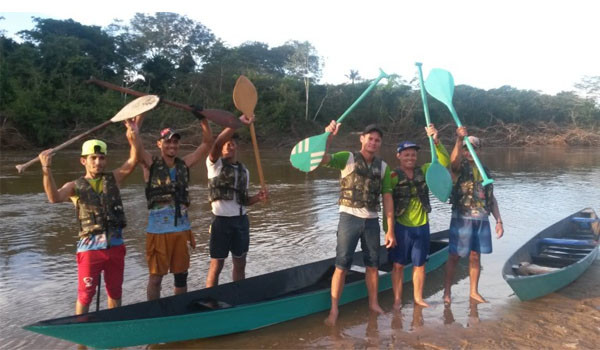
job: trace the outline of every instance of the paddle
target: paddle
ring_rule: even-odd
[[[448,171],[444,166],[440,164],[435,147],[433,137],[429,136],[429,141],[431,150],[432,158],[430,165],[426,173],[426,182],[430,191],[442,202],[446,202],[451,194],[452,186],[452,181],[450,173]],[[424,111],[427,127],[431,124],[428,107],[427,98],[425,91],[422,72],[422,63],[417,62],[415,64],[418,68],[420,88]]]
[[[140,97],[132,101],[125,106],[113,117],[109,120],[81,134],[76,136],[65,142],[53,148],[51,154],[55,154],[59,151],[89,135],[99,130],[104,128],[112,123],[123,121],[137,116],[153,109],[160,101],[159,97],[155,95],[145,95],[147,96]],[[22,173],[29,166],[39,161],[39,157],[32,159],[26,163],[17,165],[16,166],[18,173]]]
[[[325,133],[307,138],[295,145],[291,152],[290,159],[291,164],[300,171],[309,172],[317,168],[323,158],[327,140],[330,132],[325,132]],[[337,123],[341,123],[344,118],[352,111],[377,84],[381,79],[389,77],[384,71],[380,69],[380,74],[346,111],[341,115],[337,121]]]
[[[97,290],[96,307],[96,312],[98,312],[100,307],[100,301],[101,285],[102,281],[101,276],[101,271],[98,275],[98,285]]]
[[[452,102],[454,87],[454,81],[451,73],[445,70],[437,68],[433,68],[425,82],[425,87],[428,93],[438,100],[446,105],[450,112],[457,126],[461,127],[462,125],[454,108]],[[493,183],[493,180],[488,177],[476,153],[467,136],[464,139],[467,147],[472,156],[475,163],[483,179],[483,186]]]
[[[233,100],[236,107],[239,110],[245,115],[250,118],[254,115],[254,110],[257,103],[257,92],[255,87],[249,79],[243,75],[240,75],[236,82],[233,92]],[[266,189],[263,174],[260,157],[256,136],[254,125],[252,122],[249,126],[257,166],[261,187],[264,191]]]
[[[236,129],[243,124],[231,113],[223,110],[215,109],[206,109],[201,112],[207,119],[219,125]],[[97,79],[92,76],[85,82],[91,83],[113,90],[123,93],[135,96],[144,96],[149,94],[123,87]],[[161,102],[187,111],[193,112],[197,109],[192,106],[167,100],[161,98]]]

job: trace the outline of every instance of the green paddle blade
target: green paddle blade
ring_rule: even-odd
[[[437,68],[433,68],[430,72],[428,77],[424,84],[427,92],[435,98],[449,107],[447,108],[453,109],[452,101],[453,97],[454,89],[454,81],[451,73],[445,70]]]
[[[293,166],[299,170],[305,172],[309,172],[318,167],[325,153],[327,139],[330,133],[326,131],[325,133],[307,138],[301,141],[293,147],[290,157],[290,161]]]
[[[442,202],[446,202],[450,196],[452,189],[452,180],[450,174],[446,168],[436,161],[431,163],[427,171],[426,176],[426,182],[431,193]]]

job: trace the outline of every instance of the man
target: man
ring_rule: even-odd
[[[111,172],[105,172],[107,151],[106,143],[99,140],[89,140],[83,143],[80,162],[85,168],[85,175],[74,181],[67,182],[58,190],[51,171],[52,159],[52,148],[41,152],[39,156],[43,173],[43,186],[50,203],[61,203],[71,199],[76,207],[79,224],[79,240],[77,246],[78,284],[78,295],[75,311],[77,315],[87,313],[99,282],[100,273],[104,271],[105,283],[108,299],[108,307],[113,308],[121,305],[124,262],[126,251],[122,235],[122,231],[126,223],[119,187],[122,182],[134,169],[137,163],[137,151],[136,146],[138,135],[137,121],[127,120],[125,124],[127,128],[126,136],[131,148],[129,157],[122,166]]]
[[[388,249],[395,245],[393,218],[393,205],[391,191],[390,170],[386,163],[376,156],[381,147],[383,132],[375,125],[368,125],[360,136],[361,148],[360,152],[339,152],[331,155],[327,153],[331,140],[338,132],[340,124],[333,121],[324,130],[331,133],[327,141],[326,149],[321,164],[341,171],[341,190],[339,202],[340,219],[338,225],[335,270],[332,278],[331,295],[331,307],[329,315],[325,322],[329,325],[335,325],[339,312],[338,305],[343,290],[346,273],[351,268],[354,251],[360,239],[366,269],[365,280],[368,292],[370,309],[377,313],[384,313],[378,302],[378,273],[380,237],[380,230],[378,215],[381,194],[383,194],[384,211],[388,221],[388,228],[385,238],[385,245]]]
[[[451,303],[451,286],[459,258],[469,256],[470,298],[481,303],[487,301],[478,293],[478,285],[481,268],[480,258],[481,253],[488,254],[492,252],[491,231],[488,217],[490,213],[494,216],[496,223],[495,231],[498,239],[503,236],[504,231],[497,201],[493,192],[493,185],[482,186],[482,178],[466,145],[463,138],[467,136],[467,131],[465,127],[458,127],[457,132],[457,139],[451,155],[451,167],[452,175],[455,181],[450,200],[452,204],[452,217],[450,225],[450,234],[449,257],[446,267],[444,298],[446,304]],[[472,135],[468,138],[475,149],[481,149],[481,141]],[[486,173],[490,175],[486,168]]]
[[[249,170],[237,160],[238,142],[237,136],[232,128],[225,128],[220,134],[212,148],[206,163],[208,175],[209,199],[214,217],[210,227],[210,265],[206,283],[206,288],[218,285],[219,279],[225,260],[231,251],[233,264],[232,275],[232,280],[237,281],[245,278],[246,255],[249,249],[249,224],[246,207],[261,201],[266,201],[268,197],[267,190],[262,190],[253,196],[248,196]],[[249,119],[243,116],[239,119],[246,124],[250,124],[254,118]]]
[[[389,251],[389,260],[393,262],[392,281],[394,296],[393,308],[397,310],[402,307],[402,290],[405,265],[412,263],[413,271],[414,300],[415,304],[424,307],[430,306],[423,299],[423,290],[425,278],[425,264],[429,253],[430,231],[428,220],[428,215],[431,211],[429,199],[429,191],[425,178],[426,173],[431,163],[424,164],[420,167],[416,167],[418,145],[410,141],[404,141],[398,145],[396,159],[397,157],[399,167],[391,173],[391,180],[393,191],[392,195],[394,205],[395,225],[394,229],[397,245]],[[432,123],[430,126],[425,128],[427,135],[433,137],[436,150],[440,163],[444,166],[449,165],[449,156],[443,145],[439,142],[438,133]]]
[[[166,128],[161,131],[156,144],[160,152],[160,156],[154,157],[139,144],[139,158],[144,170],[144,177],[146,184],[146,195],[149,212],[146,239],[146,258],[149,269],[149,279],[147,287],[147,300],[159,299],[163,276],[171,272],[174,276],[174,293],[179,294],[187,292],[187,284],[188,270],[190,263],[190,254],[188,246],[195,249],[195,241],[188,216],[188,208],[190,204],[190,199],[188,191],[189,179],[189,169],[203,160],[207,155],[213,141],[211,130],[206,119],[202,115],[208,111],[195,111],[195,116],[201,120],[202,134],[202,142],[195,151],[181,158],[178,157],[181,135],[170,128]]]

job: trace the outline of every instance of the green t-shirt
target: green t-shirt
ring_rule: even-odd
[[[415,186],[411,186],[411,197],[407,208],[401,216],[396,217],[396,221],[404,226],[413,227],[422,226],[428,222],[428,217],[427,213],[423,208],[422,204],[417,195],[417,190]],[[447,167],[450,162],[450,158],[446,149],[441,142],[436,146],[436,151],[439,161],[442,166]],[[391,184],[393,189],[398,184],[399,179],[395,171],[392,171],[391,178]],[[432,163],[426,163],[421,166],[421,170],[425,175],[431,164]]]

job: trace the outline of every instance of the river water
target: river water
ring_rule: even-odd
[[[392,296],[390,291],[381,293],[380,304],[388,312],[378,317],[369,314],[365,299],[341,307],[338,326],[323,327],[325,312],[250,332],[208,339],[150,346],[154,348],[399,348],[595,348],[600,327],[600,259],[579,280],[563,290],[532,302],[520,302],[501,277],[501,268],[510,254],[540,230],[582,208],[591,207],[600,213],[600,153],[597,149],[509,148],[483,149],[479,157],[492,171],[498,200],[506,231],[502,239],[494,241],[494,253],[482,257],[483,270],[480,282],[480,292],[490,303],[471,305],[468,299],[467,265],[464,261],[459,264],[451,308],[445,308],[442,302],[443,269],[427,274],[425,295],[431,307],[424,309],[412,306],[412,286],[406,285],[404,293],[405,304],[401,312],[391,313]],[[34,165],[22,175],[17,175],[14,165],[31,159],[35,152],[3,152],[0,162],[0,349],[28,349],[32,348],[75,349],[77,345],[25,331],[21,327],[39,320],[73,314],[76,297],[76,224],[75,213],[70,203],[49,205],[43,190],[39,165]],[[290,167],[287,150],[262,150],[262,161],[271,199],[268,204],[258,204],[250,209],[251,244],[248,258],[247,277],[334,256],[337,221],[338,172],[323,168],[307,175]],[[145,301],[147,276],[144,235],[146,212],[141,170],[137,169],[123,187],[122,192],[128,223],[125,233],[127,248],[123,304]],[[208,268],[208,227],[211,219],[207,202],[206,171],[204,164],[192,169],[191,195],[193,200],[190,215],[198,245],[192,256],[189,280],[189,290],[203,288]],[[52,168],[58,185],[81,176],[83,169],[74,150],[56,155]],[[448,228],[450,216],[449,206],[434,200],[430,217],[432,232]],[[259,189],[253,154],[241,153],[241,160],[248,165],[252,175],[252,193]],[[109,153],[111,170],[126,157],[126,152]],[[163,295],[172,295],[172,279],[169,275],[163,282]],[[231,266],[228,260],[221,276],[221,283],[230,281]],[[384,152],[384,159],[394,160],[392,149]],[[421,161],[427,161],[428,152],[420,152]],[[107,296],[102,290],[102,308]]]

